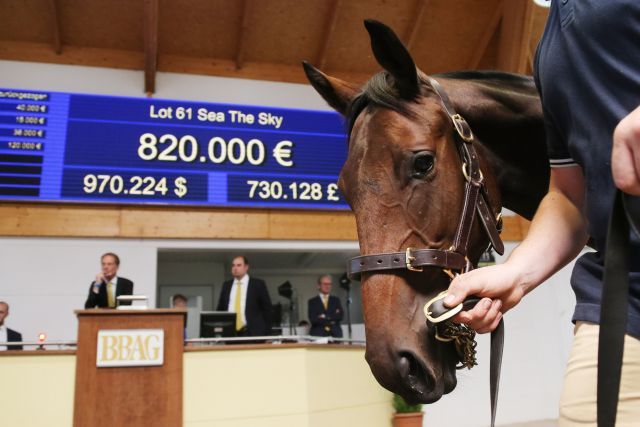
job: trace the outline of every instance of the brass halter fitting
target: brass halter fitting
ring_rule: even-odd
[[[472,180],[471,176],[468,174],[467,167],[467,163],[463,161],[462,166],[462,170],[464,177],[465,178],[467,182],[471,182]],[[481,170],[478,170],[480,177],[478,181],[474,181],[474,183],[479,185],[483,183],[484,179],[483,175]]]
[[[405,264],[407,269],[411,271],[419,272],[423,272],[423,268],[419,268],[413,267],[412,262],[415,261],[415,257],[411,255],[411,251],[415,249],[411,247],[407,247],[405,253]]]
[[[450,116],[453,122],[453,124],[458,134],[462,140],[468,143],[472,142],[474,138],[473,134],[470,127],[466,121],[461,115],[456,113]]]

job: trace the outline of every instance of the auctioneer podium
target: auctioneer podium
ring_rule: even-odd
[[[79,319],[74,408],[74,427],[125,426],[181,426],[183,419],[182,409],[183,393],[183,342],[186,311],[175,309],[127,310],[91,309],[75,311]]]

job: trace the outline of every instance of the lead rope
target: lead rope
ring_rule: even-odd
[[[630,244],[630,231],[633,230],[640,236],[637,228],[640,221],[640,198],[633,198],[625,195],[617,189],[609,222],[605,257],[598,347],[597,394],[597,427],[615,427],[618,406],[626,329],[628,314],[629,286],[629,273],[631,249]]]
[[[463,324],[457,324],[449,320],[459,312],[473,308],[481,299],[473,296],[468,298],[462,303],[455,307],[449,308],[444,305],[444,299],[447,295],[446,291],[439,294],[425,305],[424,310],[428,322],[432,323],[436,329],[436,339],[445,342],[453,341],[461,361],[461,365],[457,365],[457,369],[465,368],[470,369],[477,364],[476,353],[475,331]],[[497,327],[491,334],[490,357],[490,389],[491,411],[491,427],[495,426],[499,388],[500,375],[504,342],[504,322],[502,318]]]

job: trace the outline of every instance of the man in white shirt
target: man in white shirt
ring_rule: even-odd
[[[109,252],[101,255],[101,271],[96,275],[95,280],[91,283],[88,296],[85,305],[86,309],[97,307],[102,308],[115,308],[117,304],[117,297],[123,295],[133,295],[133,282],[127,278],[117,276],[120,263],[119,257],[114,253]],[[130,305],[130,302],[123,302],[122,305]]]
[[[9,314],[9,304],[3,301],[0,301],[0,342],[22,342],[22,336],[20,333],[9,328],[4,324],[5,319]],[[0,345],[0,351],[7,350],[22,350],[24,346],[20,345]]]
[[[236,335],[241,336],[266,336],[271,335],[271,313],[272,309],[271,300],[265,282],[260,279],[248,276],[249,262],[245,256],[236,256],[232,261],[231,272],[233,279],[223,283],[217,310],[239,313],[236,322]]]

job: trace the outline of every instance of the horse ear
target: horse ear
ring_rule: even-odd
[[[349,106],[352,100],[360,91],[356,85],[327,75],[322,72],[305,61],[303,61],[303,67],[306,75],[309,81],[314,88],[327,102],[330,106],[343,115],[346,115]]]
[[[372,50],[376,59],[381,66],[390,73],[394,80],[394,85],[399,92],[401,97],[405,99],[414,99],[420,92],[420,88],[417,69],[411,55],[392,29],[378,21],[368,19],[363,22],[370,35]]]

